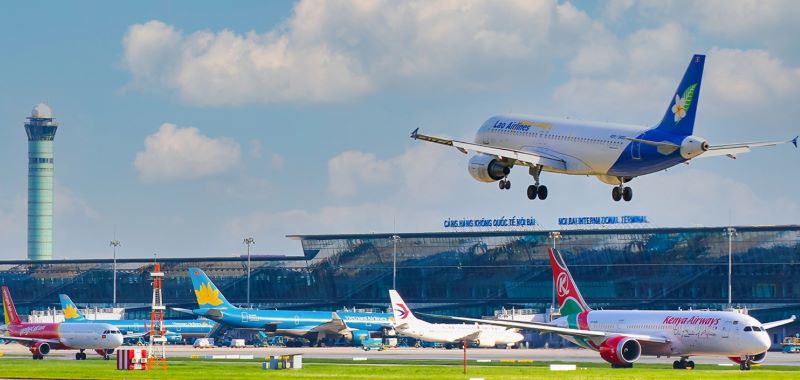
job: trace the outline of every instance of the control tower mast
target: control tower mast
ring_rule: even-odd
[[[27,133],[29,144],[28,185],[28,259],[33,260],[51,260],[53,251],[53,205],[54,151],[53,147],[54,139],[58,125],[49,106],[45,104],[37,104],[33,109],[31,115],[24,124]]]

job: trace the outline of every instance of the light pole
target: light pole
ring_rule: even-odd
[[[248,237],[243,240],[243,243],[247,245],[247,302],[248,308],[252,308],[250,301],[250,293],[251,271],[251,265],[250,246],[256,243],[252,237]]]
[[[110,240],[110,246],[112,246],[113,252],[113,284],[112,289],[113,287],[112,294],[113,292],[112,301],[112,307],[115,308],[116,306],[116,301],[117,273],[116,252],[116,248],[121,245],[120,241],[116,240]]]
[[[728,269],[728,309],[732,309],[732,241],[733,237],[737,235],[736,229],[732,227],[728,227],[725,231],[729,241],[729,248],[728,252],[729,256]]]
[[[397,244],[400,239],[399,235],[395,234],[391,236],[391,240],[393,241],[393,285],[392,289],[396,289],[396,260],[397,248]]]
[[[558,231],[551,231],[548,236],[553,242],[553,250],[555,251],[557,246],[557,244],[556,246],[557,240],[561,238],[561,233]],[[556,287],[555,280],[554,278],[552,289],[552,297],[551,310],[553,311],[555,310],[556,298]],[[552,315],[553,313],[551,311],[551,318],[552,320]]]

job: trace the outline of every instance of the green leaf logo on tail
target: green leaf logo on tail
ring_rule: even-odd
[[[681,97],[676,93],[675,102],[672,108],[672,111],[674,115],[674,120],[676,124],[686,116],[686,112],[691,106],[697,84],[695,83],[686,88]]]

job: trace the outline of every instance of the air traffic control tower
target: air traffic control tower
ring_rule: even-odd
[[[28,199],[28,259],[33,260],[52,260],[53,246],[53,214],[54,158],[53,149],[54,139],[58,125],[53,116],[52,110],[45,104],[38,104],[33,108],[32,112],[25,125],[29,143]]]

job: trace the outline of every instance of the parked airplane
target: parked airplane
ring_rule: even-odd
[[[5,324],[0,327],[0,339],[7,343],[16,342],[29,348],[34,360],[42,360],[52,349],[65,350],[80,350],[75,356],[76,360],[85,360],[87,355],[83,352],[87,349],[93,349],[106,360],[110,359],[110,355],[123,343],[122,333],[115,327],[105,323],[72,323],[68,322],[56,323],[30,323],[22,322],[15,308],[8,287],[2,286],[2,293]]]
[[[489,118],[478,130],[473,143],[420,134],[416,128],[410,138],[451,146],[466,154],[470,151],[477,152],[469,161],[468,170],[472,177],[481,182],[499,181],[500,189],[510,190],[511,184],[507,177],[514,165],[527,166],[535,182],[527,188],[528,199],[547,199],[548,187],[539,184],[542,171],[563,174],[596,176],[600,181],[615,186],[612,190],[613,201],[631,201],[633,194],[632,189],[624,185],[636,177],[660,171],[698,157],[727,156],[735,159],[738,154],[749,152],[752,148],[768,146],[791,142],[797,147],[798,136],[791,140],[711,145],[703,138],[693,134],[695,118],[699,98],[705,55],[694,55],[661,121],[654,127],[592,122],[524,115],[500,115]]]
[[[135,339],[148,335],[150,330],[150,321],[141,319],[135,320],[88,320],[73,302],[68,295],[60,294],[59,297],[66,322],[86,323],[89,322],[102,323],[106,323],[118,328],[126,339]],[[205,319],[189,320],[185,320],[165,319],[163,325],[167,332],[166,337],[168,342],[174,343],[178,343],[182,342],[184,338],[190,338],[207,337],[216,323]]]
[[[508,328],[478,323],[470,324],[455,324],[431,323],[417,319],[396,290],[391,289],[389,293],[394,317],[393,322],[396,332],[401,335],[430,342],[436,342],[450,344],[462,343],[466,340],[474,343],[479,347],[487,348],[499,345],[512,345],[523,340],[524,336],[518,332],[518,328]]]
[[[351,341],[356,336],[369,336],[369,332],[383,332],[391,327],[390,317],[387,313],[342,312],[286,310],[263,310],[241,309],[229,303],[221,292],[200,268],[189,268],[188,272],[193,284],[199,308],[194,310],[173,309],[208,318],[230,328],[256,330],[271,334],[303,337],[318,343],[323,339],[341,337]]]
[[[751,365],[763,362],[771,340],[766,330],[793,322],[795,317],[763,324],[751,316],[734,311],[685,310],[681,311],[608,310],[593,310],[587,306],[559,252],[550,249],[549,254],[561,317],[549,323],[539,323],[473,319],[458,317],[444,317],[451,320],[478,321],[506,327],[527,329],[555,333],[582,347],[598,351],[601,357],[615,367],[631,367],[642,355],[651,356],[681,357],[672,364],[674,369],[693,369],[696,364],[688,359],[692,356],[724,356],[739,364],[741,370],[749,370]]]

